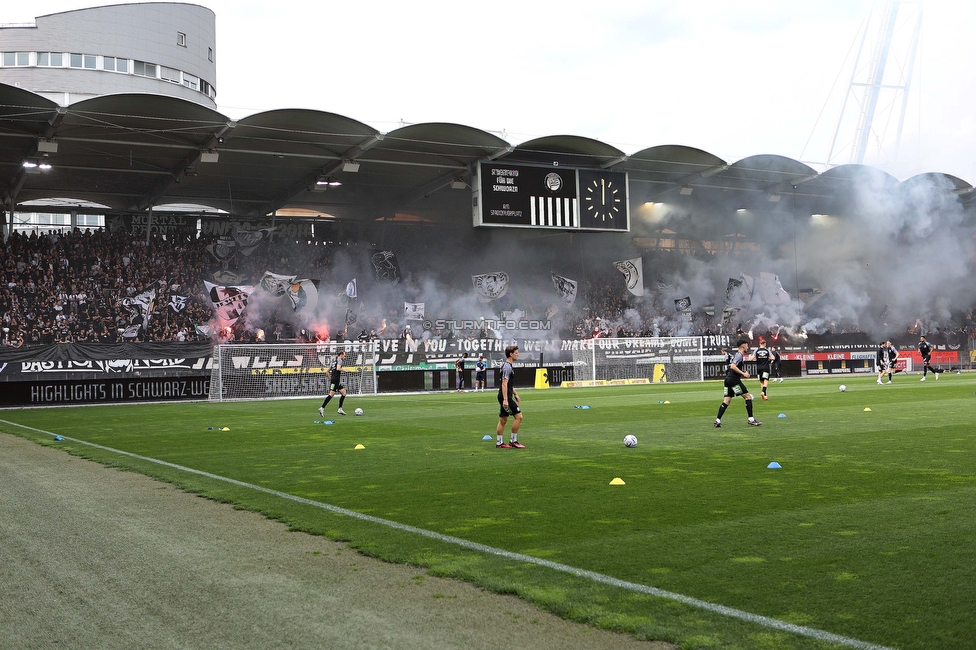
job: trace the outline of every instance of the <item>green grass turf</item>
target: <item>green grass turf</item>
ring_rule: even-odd
[[[847,393],[838,392],[838,378],[795,380],[770,385],[770,401],[754,404],[764,427],[747,427],[743,400],[733,400],[720,430],[711,425],[722,396],[720,383],[523,391],[525,451],[494,449],[497,403],[493,392],[348,398],[344,409],[365,408],[365,417],[327,415],[335,425],[316,424],[318,400],[209,404],[172,404],[3,411],[2,419],[512,551],[546,559],[875,644],[925,649],[970,647],[976,635],[976,438],[972,435],[975,377],[948,374],[921,384],[917,375],[897,377],[893,386],[877,386],[871,377],[846,377]],[[4,424],[0,428],[114,465],[134,469],[287,522],[295,529],[329,535],[376,557],[429,567],[432,573],[462,578],[496,591],[515,593],[566,617],[648,638],[674,641],[684,648],[824,648],[828,644],[504,558],[482,554],[180,471],[146,463]],[[625,449],[621,439],[632,432],[640,439],[637,449]],[[783,469],[766,469],[773,460]],[[618,476],[626,485],[609,485]]]

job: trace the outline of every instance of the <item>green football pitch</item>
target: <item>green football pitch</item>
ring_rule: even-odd
[[[461,578],[498,592],[513,593],[565,617],[649,639],[669,640],[684,648],[971,648],[976,632],[976,442],[973,431],[976,377],[946,374],[938,381],[900,374],[892,385],[876,386],[873,377],[790,380],[769,385],[770,402],[758,401],[758,383],[748,379],[761,427],[748,427],[742,399],[733,400],[720,429],[711,426],[721,399],[721,383],[522,391],[524,449],[495,449],[496,400],[494,392],[348,397],[345,417],[335,414],[335,399],[321,424],[317,400],[137,405],[11,410],[0,413],[0,429],[112,465],[146,473],[189,490],[279,519],[296,529],[347,541],[365,554],[426,567],[434,574]],[[636,434],[640,445],[626,449],[622,439]]]

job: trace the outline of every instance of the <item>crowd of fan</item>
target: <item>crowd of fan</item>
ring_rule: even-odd
[[[212,322],[214,312],[203,282],[214,281],[222,266],[208,250],[206,240],[133,236],[123,231],[77,230],[68,232],[14,233],[0,247],[0,308],[3,344],[11,347],[74,342],[116,343],[127,340],[154,341],[184,341],[213,335],[197,326]],[[563,309],[556,319],[564,325],[558,335],[564,338],[742,334],[742,324],[723,323],[721,314],[706,313],[700,309],[681,314],[651,300],[634,300],[615,271],[583,282],[573,308]],[[399,338],[487,338],[496,334],[483,327],[460,332],[431,330],[405,321],[396,308],[353,314],[354,322],[341,323],[331,331],[296,325],[293,315],[275,311],[263,315],[261,339],[243,318],[222,338],[244,341]],[[225,270],[225,284],[253,283],[267,270],[320,279],[321,285],[334,284],[333,248],[278,241],[240,258],[232,273]],[[138,310],[131,301],[154,288],[155,300],[142,327],[133,327]],[[963,338],[976,331],[971,311],[942,333]],[[836,327],[834,333],[856,331],[856,327]],[[906,333],[917,334],[921,326],[913,323]],[[763,332],[768,336],[778,336],[778,331]]]

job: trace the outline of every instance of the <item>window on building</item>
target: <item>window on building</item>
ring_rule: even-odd
[[[126,73],[128,72],[128,59],[116,58],[116,71]]]
[[[70,67],[77,68],[81,68],[83,64],[83,57],[81,54],[73,53],[69,56],[70,63]]]
[[[61,67],[63,63],[63,57],[62,53],[38,52],[37,55],[37,66],[46,67]]]
[[[57,52],[53,53],[49,52],[37,52],[37,66],[46,67],[61,67],[63,64],[63,53]]]
[[[96,69],[96,55],[84,55],[84,68],[89,69]]]
[[[214,51],[212,47],[211,47],[209,48],[208,49],[208,58],[210,62],[214,62]]]
[[[179,46],[186,47],[186,34],[181,32],[177,32],[177,43]]]
[[[162,79],[176,83],[181,83],[180,72],[179,70],[174,69],[164,66],[160,66],[160,76]]]
[[[103,70],[115,71],[115,58],[106,56],[103,59]]]
[[[183,72],[183,85],[184,85],[194,90],[198,90],[200,86],[200,79],[190,74]]]
[[[136,60],[133,60],[133,74],[147,77],[156,78],[156,65],[154,64]]]
[[[3,52],[3,67],[26,66],[30,66],[30,52]]]

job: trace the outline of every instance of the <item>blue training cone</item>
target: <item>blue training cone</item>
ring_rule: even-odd
[[[55,436],[54,440],[57,441],[63,441],[63,438],[60,436]]]
[[[487,434],[483,436],[482,440],[489,441],[487,440],[491,440],[494,438],[489,434]]]
[[[781,418],[785,418],[787,417],[785,413],[781,413],[776,417]]]
[[[774,461],[767,465],[768,470],[769,469],[779,469],[782,467],[781,466],[778,462]]]

